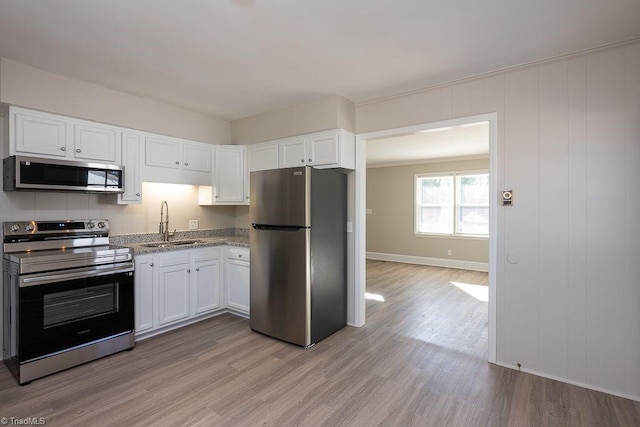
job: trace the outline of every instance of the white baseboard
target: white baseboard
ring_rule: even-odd
[[[565,383],[597,391],[632,400],[636,401],[640,401],[640,396],[625,393],[580,382],[571,380],[537,371],[523,368],[519,368],[515,365],[501,362],[497,362],[496,364],[503,367],[517,370],[522,372]]]
[[[384,261],[388,261],[413,264],[434,266],[460,269],[477,271],[488,272],[488,263],[475,262],[460,260],[435,258],[427,257],[392,254],[372,252],[366,252],[366,258],[368,259]]]

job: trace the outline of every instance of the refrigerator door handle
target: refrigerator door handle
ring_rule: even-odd
[[[301,226],[277,226],[265,224],[257,224],[253,223],[252,227],[257,230],[267,230],[288,231],[293,232],[297,231],[301,229],[309,228],[311,227]]]

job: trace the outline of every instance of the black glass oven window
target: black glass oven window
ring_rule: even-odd
[[[44,295],[43,308],[43,325],[45,329],[73,322],[114,313],[118,313],[118,283],[110,283],[97,286],[51,293]]]

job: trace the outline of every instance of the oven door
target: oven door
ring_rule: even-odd
[[[134,330],[134,287],[133,262],[121,264],[83,268],[20,276],[18,304],[18,354],[20,363],[26,362]]]

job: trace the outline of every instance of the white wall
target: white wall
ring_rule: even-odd
[[[231,124],[232,144],[250,144],[324,130],[341,128],[355,133],[355,112],[353,104],[348,100],[338,95],[329,95],[314,101],[234,121]]]
[[[415,235],[415,174],[489,170],[489,159],[461,160],[450,159],[446,161],[433,161],[428,163],[380,167],[368,167],[366,173],[366,207],[372,211],[366,218],[366,251],[369,258],[412,260],[439,265],[458,265],[462,268],[482,268],[486,270],[488,261],[488,239],[443,236]]]
[[[216,144],[230,144],[230,122],[220,118],[196,112],[154,100],[137,96],[89,83],[39,70],[1,57],[0,62],[0,102],[105,123],[166,135]]]
[[[640,400],[640,193],[636,185],[640,179],[640,42],[497,74],[404,96],[356,106],[357,133],[363,133],[492,112],[498,115],[497,172],[498,188],[514,190],[514,206],[498,208],[497,308],[497,357],[500,364],[514,366],[519,362],[524,370]]]

